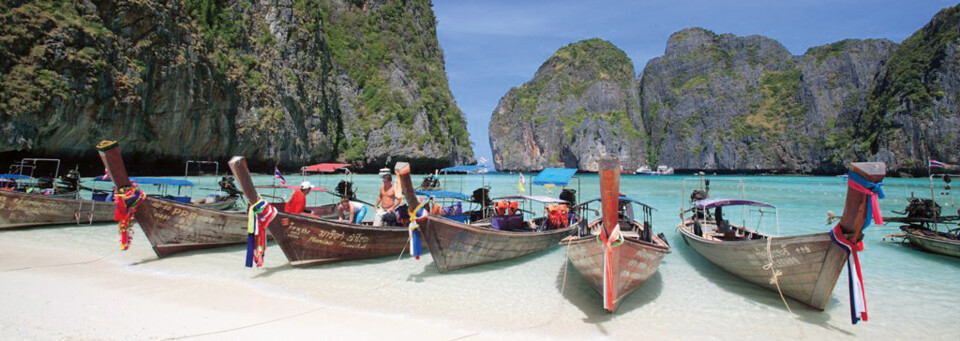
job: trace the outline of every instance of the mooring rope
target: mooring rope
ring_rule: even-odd
[[[768,263],[763,266],[763,270],[770,270],[772,274],[769,283],[775,285],[782,301],[790,314],[793,314],[792,311],[787,302],[779,284],[779,277],[783,274],[782,271],[775,268],[773,259],[772,254],[772,243],[773,237],[767,237],[766,249],[768,258]]]
[[[51,268],[69,266],[87,264],[94,263],[103,260],[117,252],[115,248],[114,250],[96,259],[78,262],[48,265],[34,266],[0,270],[0,273],[12,272],[19,271],[36,269],[47,268]]]

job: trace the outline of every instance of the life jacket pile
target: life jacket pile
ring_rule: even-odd
[[[493,203],[496,210],[497,215],[503,216],[506,215],[514,215],[518,210],[518,202],[514,201],[500,201]]]
[[[545,207],[547,213],[548,221],[550,228],[561,228],[566,227],[569,223],[569,209],[567,205],[561,204],[552,204]]]

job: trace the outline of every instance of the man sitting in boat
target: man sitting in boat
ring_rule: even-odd
[[[342,196],[340,202],[337,206],[337,211],[338,221],[347,221],[356,224],[360,224],[367,211],[365,206],[361,203],[350,201],[348,196]]]
[[[299,214],[310,213],[310,211],[304,209],[306,205],[306,195],[310,192],[312,188],[312,184],[308,181],[304,181],[301,185],[299,189],[295,190],[287,202],[284,209],[286,213]]]
[[[234,177],[222,177],[221,181],[218,182],[221,190],[226,193],[230,196],[238,196],[242,194],[237,188],[234,182]]]
[[[384,226],[386,221],[391,225],[396,223],[396,218],[395,209],[401,204],[401,200],[397,196],[397,191],[393,184],[389,168],[382,168],[379,173],[382,178],[383,182],[380,188],[379,194],[375,204],[376,211],[373,223],[374,226]]]

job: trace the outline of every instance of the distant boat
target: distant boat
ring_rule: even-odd
[[[770,208],[776,215],[776,208],[771,204],[743,199],[699,198],[691,209],[683,211],[686,216],[678,228],[685,242],[698,253],[715,265],[747,281],[781,293],[813,308],[823,310],[826,306],[848,256],[847,252],[835,243],[828,232],[777,237],[750,230],[743,226],[734,225],[730,220],[724,220],[721,212],[723,207],[736,206],[751,206],[757,208]],[[862,239],[862,223],[868,213],[868,196],[851,188],[848,192],[843,216],[839,225],[845,237],[855,242]],[[876,184],[883,179],[886,166],[882,163],[853,163],[850,172]]]
[[[636,174],[641,175],[670,175],[674,174],[674,168],[663,165],[659,165],[655,171],[650,168],[651,167],[646,166],[642,166],[636,170]]]

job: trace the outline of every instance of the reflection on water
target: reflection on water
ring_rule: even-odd
[[[899,231],[893,226],[872,226],[866,233],[867,246],[862,258],[870,321],[850,326],[846,274],[842,274],[826,311],[820,312],[788,299],[793,315],[787,312],[777,293],[745,282],[717,268],[684,244],[675,228],[679,221],[680,205],[689,193],[680,193],[681,176],[645,177],[624,175],[620,191],[655,206],[654,230],[665,233],[674,251],[665,257],[657,274],[622,302],[615,315],[603,312],[600,295],[568,264],[561,248],[508,261],[439,274],[429,253],[416,262],[407,255],[338,263],[309,268],[292,268],[274,242],[269,243],[264,270],[243,268],[244,246],[234,246],[190,252],[158,260],[145,237],[137,228],[130,251],[120,252],[115,224],[0,231],[0,238],[47,247],[66,248],[91,253],[91,258],[109,254],[105,261],[121,265],[128,271],[156,276],[197,277],[241,283],[265,292],[321,303],[438,322],[467,330],[531,333],[578,339],[608,335],[617,338],[638,338],[672,334],[694,339],[768,338],[803,339],[850,337],[903,339],[921,336],[925,339],[955,339],[958,334],[949,332],[960,318],[960,259],[926,253],[893,243],[880,242],[883,236]],[[826,231],[827,210],[841,214],[846,184],[836,177],[747,177],[747,196],[777,205],[780,213],[780,235]],[[922,179],[888,179],[885,186],[889,198],[880,202],[884,213],[903,208],[910,185],[919,187],[927,183]],[[493,197],[516,194],[517,175],[500,174],[484,177]],[[374,202],[380,180],[375,175],[352,176],[362,201]],[[443,179],[450,189],[468,192],[482,184],[480,176],[449,176]],[[584,200],[598,196],[596,175],[580,175],[579,197]],[[197,195],[208,195],[220,177],[194,177]],[[735,196],[740,194],[733,184],[717,180],[712,187],[715,196]],[[317,186],[334,189],[341,176],[308,177]],[[324,193],[310,193],[310,204],[332,203],[335,197]],[[559,191],[537,187],[535,194],[558,195]],[[255,176],[257,184],[271,184],[272,176]],[[288,175],[289,182],[298,183],[300,176]],[[275,195],[288,196],[285,188]],[[766,231],[776,235],[775,227]]]

